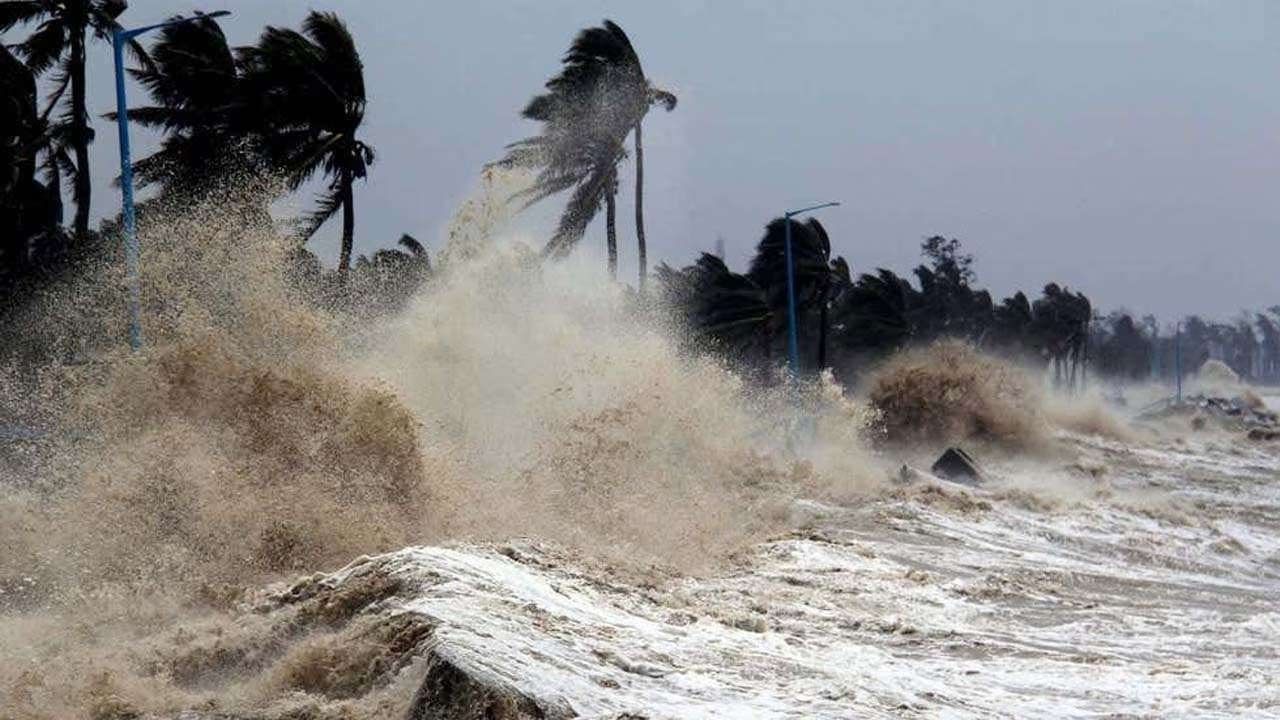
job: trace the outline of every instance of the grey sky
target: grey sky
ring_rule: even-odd
[[[959,237],[978,257],[979,281],[1000,295],[1057,280],[1086,292],[1105,308],[1121,306],[1165,316],[1194,311],[1223,316],[1280,300],[1280,0],[1063,2],[988,0],[981,2],[826,1],[646,2],[330,0],[211,0],[206,4],[134,0],[126,19],[135,26],[196,7],[234,11],[223,23],[234,44],[249,43],[266,23],[296,27],[309,8],[337,10],[350,23],[365,60],[370,101],[365,136],[380,152],[368,182],[357,188],[359,253],[390,243],[408,230],[438,249],[440,231],[483,163],[498,156],[504,144],[534,131],[516,113],[552,72],[576,29],[610,16],[627,29],[653,79],[680,95],[675,113],[653,113],[646,124],[646,205],[651,257],[684,264],[724,235],[731,264],[742,267],[766,220],[790,206],[836,198],[845,205],[822,214],[838,250],[860,271],[884,264],[903,272],[916,262],[919,241],[929,233]],[[106,184],[117,163],[114,131],[101,122],[94,151],[98,216],[112,210],[118,196]],[[92,50],[93,111],[111,109],[110,52],[102,43]],[[620,206],[623,273],[635,277],[630,180],[626,180]],[[323,256],[332,256],[338,222],[313,243]],[[603,245],[599,219],[584,242]],[[538,214],[548,230],[553,213]]]

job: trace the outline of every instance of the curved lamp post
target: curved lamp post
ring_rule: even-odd
[[[153,30],[179,24],[229,15],[230,11],[220,11],[189,17],[181,17],[166,22],[133,29],[118,29],[112,35],[115,69],[117,112],[121,169],[122,203],[122,213],[126,267],[126,280],[129,290],[129,311],[130,319],[129,340],[131,348],[136,351],[142,346],[140,295],[140,265],[133,192],[133,175],[128,124],[124,60],[124,47],[135,38]]]
[[[827,202],[795,210],[789,210],[784,213],[785,239],[784,251],[785,260],[786,283],[788,303],[788,366],[792,378],[798,377],[799,370],[798,330],[797,323],[797,304],[795,292],[794,265],[791,226],[790,222],[792,218],[812,211],[829,207],[839,206],[840,202]]]

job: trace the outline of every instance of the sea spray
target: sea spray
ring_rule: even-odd
[[[804,396],[821,423],[805,459],[791,451],[791,388],[753,388],[719,359],[686,354],[663,322],[637,310],[628,292],[605,281],[600,268],[577,261],[546,265],[490,216],[401,314],[376,320],[311,302],[290,276],[295,242],[263,227],[256,212],[204,204],[163,220],[154,213],[142,232],[145,345],[138,354],[125,350],[117,269],[109,256],[85,268],[27,310],[30,322],[74,307],[77,322],[52,344],[79,337],[71,364],[47,363],[43,446],[55,461],[25,466],[23,478],[4,478],[0,538],[8,551],[0,562],[0,632],[8,652],[0,665],[0,703],[12,717],[119,716],[212,702],[200,681],[185,681],[171,659],[199,625],[241,635],[268,657],[283,641],[249,620],[221,615],[252,599],[252,588],[278,578],[342,564],[354,557],[412,544],[536,535],[625,567],[664,566],[706,571],[729,553],[785,526],[788,503],[797,496],[845,496],[879,483],[880,466],[858,439],[863,416],[829,381]],[[314,684],[293,672],[264,685],[253,673],[219,680],[218,705],[284,713]],[[8,390],[19,395],[30,382],[20,377]]]

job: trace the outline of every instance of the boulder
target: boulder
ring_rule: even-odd
[[[556,720],[577,717],[576,712],[566,706],[542,702],[481,673],[470,672],[447,659],[438,651],[429,656],[426,675],[413,700],[405,720]]]
[[[985,480],[984,475],[977,463],[969,454],[959,447],[953,447],[946,450],[932,466],[930,471],[936,476],[965,485],[981,485]]]

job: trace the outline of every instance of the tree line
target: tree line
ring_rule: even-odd
[[[745,273],[733,272],[721,258],[706,252],[692,265],[678,269],[663,264],[656,270],[669,304],[691,332],[692,342],[725,352],[756,371],[768,374],[785,349],[788,318],[785,254],[785,222],[791,225],[801,369],[812,372],[828,369],[844,381],[899,349],[955,337],[1029,361],[1050,364],[1056,382],[1065,387],[1083,387],[1093,307],[1086,296],[1050,282],[1033,302],[1021,291],[997,304],[988,291],[975,286],[974,256],[965,253],[959,240],[933,236],[921,242],[923,262],[913,270],[915,283],[885,267],[855,275],[843,256],[833,256],[830,237],[820,221],[777,218],[768,224]]]
[[[556,72],[519,113],[539,126],[536,134],[511,144],[490,167],[530,170],[534,181],[513,199],[525,208],[557,196],[567,197],[543,256],[561,257],[578,244],[603,205],[607,272],[616,280],[618,248],[617,198],[626,161],[633,160],[635,242],[639,261],[638,297],[654,296],[687,327],[690,341],[731,355],[740,365],[763,372],[781,362],[786,332],[785,222],[792,223],[802,369],[847,376],[902,347],[953,336],[1045,366],[1062,387],[1081,388],[1092,371],[1121,379],[1168,378],[1173,371],[1174,339],[1150,317],[1137,321],[1124,312],[1101,316],[1087,297],[1056,282],[1048,282],[1034,299],[1021,292],[997,301],[977,285],[973,259],[956,239],[933,236],[922,242],[923,262],[906,277],[884,268],[854,274],[818,221],[769,221],[746,272],[733,272],[720,257],[705,253],[689,267],[657,266],[658,291],[650,294],[643,203],[643,122],[652,108],[674,111],[678,98],[646,77],[638,51],[620,26],[608,20],[575,34]],[[129,121],[161,133],[160,148],[134,165],[138,186],[154,191],[138,210],[143,219],[152,204],[167,211],[207,199],[227,177],[269,177],[278,183],[277,193],[296,192],[318,177],[326,186],[311,208],[288,228],[298,245],[291,270],[321,299],[393,306],[411,295],[432,276],[426,247],[406,233],[395,246],[353,260],[357,181],[366,178],[377,154],[361,135],[366,105],[364,69],[355,41],[343,21],[334,13],[310,12],[298,29],[267,27],[251,45],[233,46],[212,17],[161,28],[151,46],[131,45],[131,75],[149,95],[149,102],[128,110]],[[119,220],[109,220],[96,232],[90,229],[89,145],[95,140],[84,86],[88,43],[108,39],[128,6],[123,0],[9,0],[0,4],[0,32],[31,27],[26,39],[0,52],[0,227],[0,288],[7,306],[19,301],[25,284],[38,283],[117,239]],[[1219,358],[1249,379],[1280,381],[1280,317],[1274,309],[1226,325],[1187,317],[1181,336],[1183,367],[1194,368],[1209,357]],[[303,246],[325,223],[341,215],[341,245],[336,270],[329,271]],[[274,196],[268,191],[248,215],[275,231],[267,208]],[[63,185],[76,208],[71,224],[63,226]],[[39,99],[36,80],[43,80],[48,94]]]
[[[299,29],[267,27],[253,44],[233,48],[216,20],[204,16],[161,29],[150,48],[132,42],[130,76],[146,90],[151,103],[128,109],[129,122],[161,132],[161,149],[133,164],[138,188],[154,190],[153,199],[138,207],[142,218],[150,205],[168,209],[199,201],[229,178],[270,177],[290,193],[319,177],[326,185],[311,210],[295,220],[291,232],[302,246],[324,224],[341,213],[342,235],[336,280],[345,283],[352,266],[356,206],[354,188],[376,159],[375,151],[360,136],[366,105],[363,65],[356,44],[344,22],[334,13],[310,12]],[[9,48],[0,46],[0,81],[6,110],[0,129],[5,174],[0,179],[0,288],[11,298],[25,281],[39,281],[68,267],[79,257],[101,250],[105,235],[118,228],[119,220],[107,220],[97,232],[88,227],[92,201],[88,147],[95,139],[85,98],[86,48],[92,41],[109,41],[128,5],[122,0],[8,0],[0,4],[0,33],[19,27],[34,27],[26,39]],[[388,250],[363,261],[366,266],[421,265],[421,245],[410,238],[402,250]],[[68,184],[75,212],[71,225],[63,227],[62,185]],[[258,221],[271,225],[267,207],[273,197],[260,198]],[[37,97],[37,79],[49,89],[46,98]]]
[[[1173,324],[1161,325],[1153,315],[1137,318],[1125,311],[1112,312],[1095,323],[1091,344],[1096,347],[1097,363],[1103,373],[1120,381],[1137,382],[1151,380],[1172,383],[1179,368],[1186,374],[1194,371],[1210,359],[1223,362],[1242,378],[1258,384],[1280,384],[1280,304],[1262,311],[1243,312],[1231,322],[1212,321],[1193,314]]]
[[[832,254],[831,240],[819,220],[791,221],[801,369],[811,374],[827,368],[846,383],[895,351],[953,337],[1047,371],[1055,385],[1070,392],[1085,388],[1090,374],[1114,382],[1173,381],[1178,367],[1188,376],[1211,358],[1224,362],[1243,378],[1258,383],[1280,383],[1280,305],[1224,324],[1193,315],[1163,328],[1151,314],[1136,322],[1127,311],[1099,314],[1088,297],[1057,282],[1046,283],[1034,300],[1021,291],[995,302],[990,292],[977,286],[974,259],[957,239],[933,236],[921,242],[922,263],[906,278],[885,267],[855,275],[844,257]],[[783,217],[769,222],[744,273],[735,272],[718,256],[706,252],[693,264],[679,269],[663,264],[656,269],[665,302],[689,331],[688,340],[696,346],[721,353],[762,376],[770,375],[786,352],[787,312]]]

